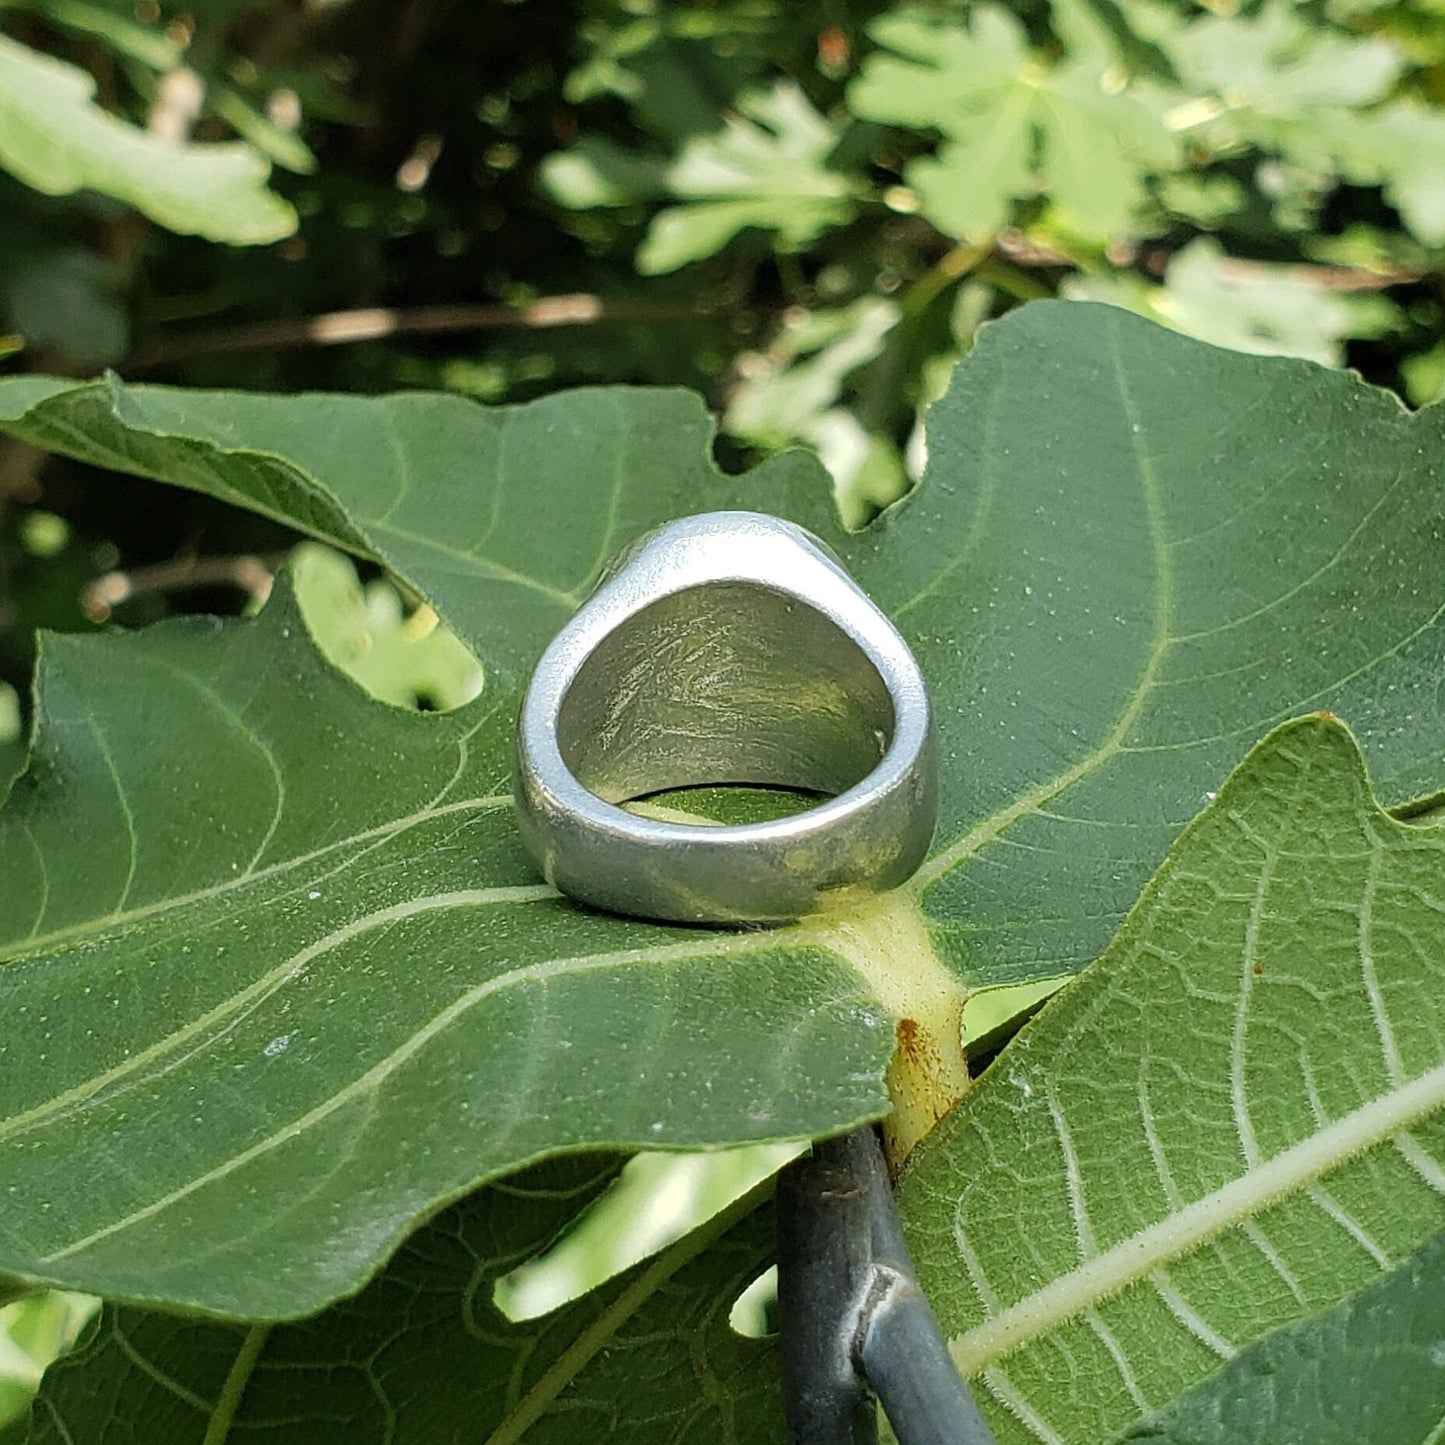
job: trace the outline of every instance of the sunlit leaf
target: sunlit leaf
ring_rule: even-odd
[[[1384,37],[1363,38],[1307,22],[1299,12],[1273,5],[1251,15],[1204,17],[1175,31],[1164,41],[1185,83],[1201,93],[1219,97],[1218,119],[1204,129],[1203,137],[1227,148],[1231,141],[1246,141],[1359,185],[1381,186],[1411,231],[1426,244],[1440,245],[1445,235],[1445,116],[1407,100],[1393,98],[1392,91],[1407,62],[1401,47]]]
[[[911,162],[905,175],[929,219],[946,232],[967,236],[986,235],[1005,225],[1016,201],[1046,191],[1069,228],[1094,239],[1122,234],[1143,198],[1143,177],[1178,162],[1177,141],[1161,120],[1120,82],[1110,83],[1111,61],[1107,54],[1081,54],[1052,67],[1032,53],[1022,24],[1008,11],[985,4],[972,7],[968,29],[903,14],[885,16],[871,28],[882,52],[870,58],[849,91],[850,106],[862,117],[894,124],[937,129],[944,136],[936,155]]]
[[[1379,296],[1342,294],[1329,288],[1312,268],[1232,260],[1214,240],[1200,237],[1171,257],[1162,286],[1151,286],[1141,278],[1121,275],[1079,279],[1066,287],[1070,295],[1114,302],[1211,343],[1246,352],[1301,357],[1327,365],[1342,365],[1348,338],[1377,334],[1399,315],[1393,305]]]
[[[291,554],[290,563],[297,595],[307,625],[321,652],[374,696],[398,706],[448,711],[472,700],[482,690],[482,673],[476,661],[450,630],[438,624],[435,612],[427,606],[407,613],[395,586],[381,577],[362,585],[351,562],[342,554],[315,543],[301,543]]]
[[[96,85],[84,71],[0,36],[0,165],[31,187],[54,196],[90,188],[129,203],[170,230],[238,244],[260,244],[288,236],[296,227],[296,216],[288,204],[265,187],[270,165],[254,150],[243,143],[173,145],[100,109],[91,99]]]
[[[662,197],[680,202],[657,213],[636,259],[639,272],[661,274],[720,251],[740,230],[755,228],[774,233],[781,248],[798,249],[827,228],[847,220],[855,207],[846,177],[826,167],[839,135],[793,83],[779,81],[770,90],[745,93],[718,131],[690,137],[671,161],[628,152],[605,138],[586,138],[574,148],[550,157],[543,169],[544,184],[557,201],[575,208],[623,205]]]
[[[837,133],[794,84],[779,81],[771,90],[743,95],[720,132],[689,140],[666,172],[666,188],[683,203],[658,213],[637,256],[638,270],[648,275],[671,271],[689,261],[712,255],[739,231],[753,227],[776,233],[776,244],[786,251],[800,248],[826,228],[847,221],[855,206],[845,177],[827,168],[827,158],[838,142]]]

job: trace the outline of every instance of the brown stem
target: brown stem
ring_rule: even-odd
[[[1220,275],[1242,282],[1254,282],[1285,276],[1321,290],[1340,292],[1376,291],[1421,280],[1420,273],[1401,268],[1382,270],[1365,269],[1345,266],[1265,263],[1239,258],[1228,258],[1220,263]]]
[[[344,344],[397,336],[511,328],[537,329],[558,326],[609,323],[683,321],[715,314],[717,308],[704,305],[682,306],[643,302],[609,302],[586,292],[547,297],[522,307],[483,303],[455,303],[400,309],[379,307],[350,309],[289,320],[263,322],[156,341],[138,347],[123,365],[126,372],[140,371],[208,355],[301,346]]]
[[[258,601],[264,601],[271,591],[275,560],[244,554],[218,557],[184,557],[127,572],[115,571],[105,574],[88,584],[81,595],[82,608],[92,622],[99,624],[108,620],[114,607],[139,594],[218,584],[235,586]]]

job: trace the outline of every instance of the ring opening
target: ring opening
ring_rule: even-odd
[[[862,648],[827,617],[796,597],[754,583],[716,583],[668,594],[630,617],[604,638],[583,664],[558,708],[557,740],[564,762],[580,783],[605,801],[619,803],[666,790],[707,785],[737,785],[799,789],[836,796],[872,773],[892,739],[896,718],[885,682]]]

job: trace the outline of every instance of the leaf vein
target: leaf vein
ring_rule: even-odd
[[[136,835],[134,814],[113,755],[94,714],[87,715],[88,726],[100,754],[112,779],[118,802],[125,822],[129,845],[129,858],[126,876],[120,895],[109,916],[109,922],[117,919],[124,910],[135,878],[138,860],[138,840]]]
[[[1143,424],[1132,396],[1119,347],[1117,329],[1111,330],[1111,349],[1130,434],[1152,546],[1156,582],[1153,639],[1140,674],[1110,733],[1092,753],[1046,782],[1026,792],[935,855],[918,870],[909,886],[922,892],[1025,815],[1059,795],[1124,750],[1127,737],[1143,711],[1171,643],[1172,583],[1161,509],[1152,462],[1144,443]]]
[[[1445,1106],[1445,1064],[1441,1064],[1370,1101],[1193,1202],[1138,1231],[951,1340],[950,1347],[958,1366],[968,1375],[1080,1314],[1085,1308],[1140,1281],[1169,1260],[1181,1258],[1296,1191],[1311,1190],[1316,1180]]]
[[[300,1136],[355,1100],[372,1097],[391,1075],[430,1042],[487,997],[524,984],[546,982],[558,976],[574,977],[606,969],[756,950],[772,945],[768,934],[744,933],[694,942],[549,960],[511,969],[467,990],[376,1064],[297,1119],[151,1203],[44,1257],[41,1263],[50,1264],[73,1255],[157,1215],[183,1199]],[[418,913],[430,907],[462,906],[465,895],[439,895],[381,912],[391,914],[404,907]]]
[[[514,585],[537,593],[570,612],[575,609],[581,599],[574,593],[562,590],[538,579],[516,571],[492,559],[480,556],[390,523],[372,523],[372,529],[461,563],[465,574],[478,574],[486,579]]]
[[[255,872],[247,880],[237,876],[187,894],[161,899],[114,914],[29,937],[24,951],[17,952],[4,962],[14,964],[60,945],[81,941],[118,926],[127,927],[148,918],[220,897],[312,863],[332,853],[354,845],[387,840],[441,816],[463,811],[483,812],[510,806],[513,798],[508,794],[469,798],[439,807],[428,807],[357,834],[353,834]]]
[[[1403,464],[1396,472],[1395,476],[1337,549],[1320,566],[1282,593],[1256,608],[1215,626],[1190,633],[1174,635],[1173,642],[1183,643],[1220,635],[1262,617],[1279,608],[1329,573],[1343,561],[1352,544],[1358,539],[1405,478],[1405,470]]]
[[[515,888],[488,889],[426,896],[366,914],[305,947],[200,1016],[108,1069],[26,1111],[0,1119],[0,1139],[14,1137],[40,1125],[68,1118],[99,1101],[112,1099],[126,1087],[132,1088],[155,1082],[226,1036],[285,983],[298,976],[315,959],[376,928],[440,908],[534,902],[560,896],[547,885],[526,885]],[[148,1065],[165,1060],[157,1071],[141,1073]],[[175,1051],[194,1040],[196,1046],[183,1054]]]
[[[1165,1268],[1160,1267],[1147,1278],[1149,1282],[1178,1323],[1190,1334],[1223,1360],[1230,1360],[1238,1353],[1234,1345],[1221,1335],[1190,1305]]]

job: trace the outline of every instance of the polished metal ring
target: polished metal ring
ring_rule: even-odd
[[[921,673],[903,638],[819,540],[796,525],[756,512],[716,512],[682,519],[645,535],[617,557],[596,590],[547,647],[529,683],[517,728],[516,797],[523,836],[549,882],[568,895],[613,912],[664,920],[713,923],[787,921],[899,885],[918,867],[930,845],[937,814],[937,764],[929,702]],[[619,805],[661,792],[712,783],[815,791],[827,800],[790,816],[752,824],[719,826],[638,815]]]

